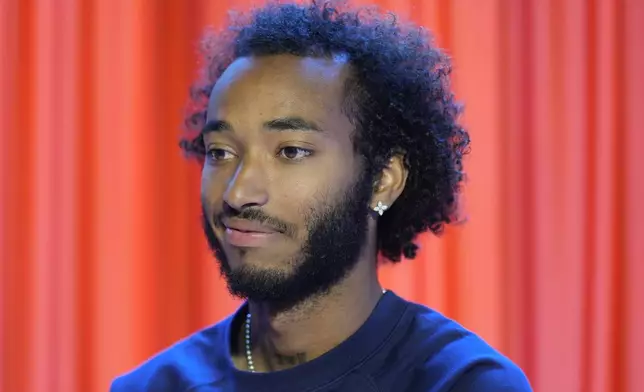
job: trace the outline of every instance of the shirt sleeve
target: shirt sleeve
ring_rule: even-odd
[[[527,378],[523,372],[518,367],[510,366],[502,366],[487,365],[483,366],[476,366],[465,372],[448,391],[453,392],[531,392],[533,391]]]

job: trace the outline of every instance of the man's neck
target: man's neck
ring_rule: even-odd
[[[270,304],[252,302],[249,306],[251,314],[251,349],[254,366],[257,371],[272,371],[288,368],[311,360],[322,355],[338,345],[349,337],[362,326],[373,310],[382,294],[382,289],[378,283],[375,263],[359,262],[354,270],[342,282],[331,289],[329,293],[306,301],[291,309],[277,313],[272,312]],[[240,330],[242,339],[240,341],[243,353],[246,345],[244,332]]]

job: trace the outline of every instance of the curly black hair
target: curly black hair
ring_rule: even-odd
[[[462,108],[455,100],[449,81],[451,66],[449,57],[435,46],[431,35],[426,29],[399,21],[394,15],[380,12],[377,8],[353,8],[342,2],[313,2],[306,4],[287,4],[272,2],[247,14],[237,14],[223,30],[206,34],[201,46],[204,63],[200,80],[193,86],[186,124],[187,134],[179,144],[188,154],[204,157],[204,145],[199,133],[205,121],[208,98],[216,81],[230,64],[238,57],[288,54],[304,57],[330,57],[338,54],[347,56],[352,75],[346,83],[346,96],[343,105],[356,130],[354,135],[355,151],[362,155],[371,174],[377,176],[394,154],[401,154],[409,172],[406,185],[398,200],[379,220],[378,248],[382,255],[393,262],[415,257],[418,247],[413,241],[418,234],[429,229],[438,236],[456,217],[460,186],[464,180],[462,159],[469,151],[470,138],[467,132],[457,121]]]

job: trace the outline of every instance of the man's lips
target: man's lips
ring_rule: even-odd
[[[266,233],[264,234],[278,233],[279,231],[271,227],[261,224],[257,222],[242,220],[227,220],[222,223],[226,228],[242,232],[255,233]]]
[[[231,221],[224,221],[223,223],[225,227],[224,238],[226,242],[235,247],[263,247],[269,245],[272,240],[273,242],[280,233],[280,232],[270,227],[251,221]]]

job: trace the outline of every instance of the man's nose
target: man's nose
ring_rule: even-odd
[[[252,165],[246,162],[242,162],[237,168],[234,174],[229,181],[224,196],[224,201],[231,207],[236,210],[240,211],[245,208],[252,207],[260,207],[265,205],[268,201],[268,194],[266,185],[267,179],[261,165]]]

